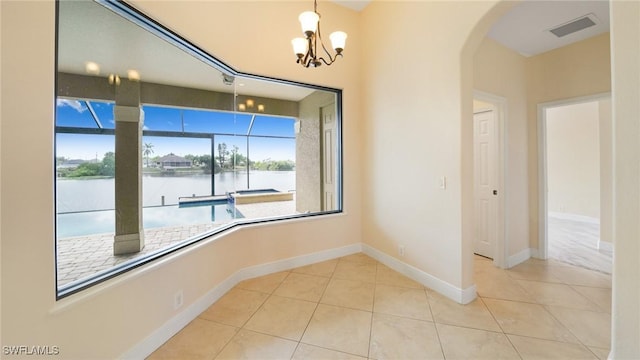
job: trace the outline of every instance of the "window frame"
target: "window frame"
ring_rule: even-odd
[[[336,118],[336,162],[335,166],[336,176],[336,210],[254,219],[239,219],[214,229],[184,240],[152,253],[138,257],[87,277],[81,282],[61,286],[57,286],[58,274],[58,258],[57,221],[54,221],[54,227],[55,287],[56,301],[60,300],[149,263],[175,253],[194,244],[216,235],[222,234],[237,227],[319,217],[343,213],[343,176],[342,93],[341,89],[258,75],[238,71],[158,22],[123,1],[109,0],[96,0],[97,3],[139,26],[144,30],[151,33],[193,56],[211,67],[233,76],[277,83],[285,85],[291,85],[329,92],[335,94]],[[55,85],[56,90],[58,86],[58,47],[59,35],[58,26],[60,13],[59,8],[59,0],[56,0],[56,19],[55,40],[56,44]],[[112,132],[112,129],[100,128],[96,129],[86,128],[86,134],[106,134]],[[57,199],[54,203],[54,213],[57,218]],[[54,171],[54,193],[57,193],[55,180],[56,176]],[[58,129],[54,126],[54,135],[58,133]],[[56,157],[56,153],[54,149],[54,164]],[[57,92],[53,97],[58,98]],[[178,132],[175,136],[180,136]]]

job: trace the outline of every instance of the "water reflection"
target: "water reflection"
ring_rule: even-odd
[[[242,214],[234,207],[224,202],[212,205],[185,207],[180,207],[176,205],[143,208],[143,223],[145,229],[212,223],[226,223],[239,218],[243,218]],[[58,215],[57,230],[57,238],[63,238],[115,232],[115,210],[104,210],[102,211],[95,211],[72,213]]]

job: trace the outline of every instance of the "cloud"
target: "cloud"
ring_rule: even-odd
[[[78,113],[82,113],[88,109],[78,100],[62,99],[57,99],[57,106],[59,107],[63,107],[67,106],[72,108],[78,112]]]

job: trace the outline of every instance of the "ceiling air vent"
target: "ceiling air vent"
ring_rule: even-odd
[[[597,19],[594,14],[589,14],[573,20],[569,22],[547,30],[549,31],[559,38],[563,37],[581,30],[588,28],[597,24]]]

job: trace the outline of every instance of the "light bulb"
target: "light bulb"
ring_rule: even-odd
[[[316,32],[318,24],[319,19],[319,15],[312,11],[307,11],[299,14],[299,20],[301,24],[302,31],[306,36],[308,38]]]
[[[332,46],[336,51],[339,54],[344,50],[346,42],[347,34],[341,31],[337,31],[330,34],[330,38],[332,45]]]
[[[293,48],[294,53],[300,58],[304,56],[304,55],[307,51],[307,40],[303,38],[296,38],[291,41]]]

